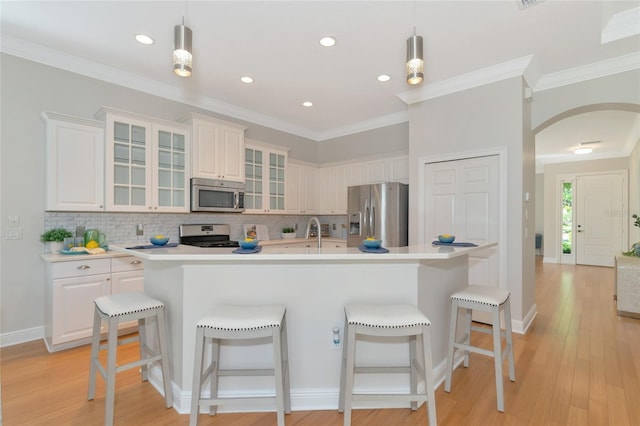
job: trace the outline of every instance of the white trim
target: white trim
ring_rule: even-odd
[[[44,338],[44,325],[36,327],[0,334],[0,347],[5,347],[28,342]]]
[[[533,87],[534,93],[567,85],[629,71],[640,68],[640,52],[636,52],[630,54],[605,60],[595,63],[568,69],[553,73],[543,75],[538,82],[536,86]]]
[[[418,157],[418,217],[416,218],[418,223],[418,243],[425,244],[424,233],[425,233],[424,224],[424,194],[425,190],[424,185],[424,170],[426,165],[430,163],[449,161],[454,161],[478,157],[491,156],[497,155],[499,159],[499,178],[500,194],[499,217],[498,223],[507,224],[508,199],[507,195],[508,169],[507,159],[508,150],[507,146],[500,146],[485,149],[465,151],[432,156]],[[498,270],[498,286],[502,288],[508,288],[507,283],[507,226],[498,226],[499,235],[498,242],[499,263]]]
[[[532,61],[534,55],[530,55],[487,67],[461,75],[424,86],[413,90],[402,92],[397,95],[400,99],[409,105],[476,87],[514,77],[524,75],[525,71]]]
[[[629,37],[636,35],[640,33],[640,7],[630,9],[615,13],[607,23],[601,34],[601,43],[603,44]]]

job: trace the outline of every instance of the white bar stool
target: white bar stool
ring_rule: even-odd
[[[515,368],[514,364],[509,291],[496,287],[476,285],[472,285],[461,291],[453,294],[451,298],[452,302],[446,376],[445,381],[445,391],[450,393],[454,353],[456,348],[464,350],[464,358],[463,362],[465,367],[469,366],[469,352],[479,353],[494,358],[498,410],[504,413],[503,378],[502,367],[503,359],[507,356],[509,365],[509,377],[511,381],[515,381]],[[475,331],[493,335],[493,351],[492,351],[470,345],[471,331]],[[472,309],[492,313],[492,330],[471,325],[471,320]],[[457,340],[456,336],[458,309],[465,309],[465,334]],[[500,330],[500,311],[504,311],[505,323],[505,333]],[[502,338],[503,334],[507,344],[502,352]]]
[[[394,401],[411,402],[411,410],[416,410],[419,403],[427,402],[428,410],[428,425],[433,426],[437,425],[431,351],[430,320],[413,305],[405,304],[382,305],[372,304],[350,304],[345,307],[345,332],[343,348],[339,404],[339,412],[344,412],[344,425],[349,426],[351,422],[352,401],[370,401],[383,402]],[[355,366],[355,352],[357,335],[392,337],[409,336],[410,357],[408,366],[386,367],[382,366],[360,367]],[[371,374],[372,373],[410,373],[410,394],[353,394],[354,374]],[[425,394],[418,393],[418,380],[425,381]],[[418,344],[421,344],[422,357],[419,357]]]
[[[116,373],[137,367],[141,367],[142,381],[148,381],[148,364],[155,361],[161,360],[162,375],[166,407],[170,408],[173,404],[164,314],[164,304],[142,293],[120,293],[95,299],[95,308],[91,354],[88,393],[88,400],[94,400],[96,381],[96,369],[106,381],[105,404],[105,426],[113,425],[115,388],[115,377]],[[140,360],[122,365],[116,365],[117,346],[130,343],[140,341]],[[145,325],[148,318],[156,318],[159,349],[157,353],[147,345]],[[138,320],[138,335],[118,341],[118,322]],[[100,346],[101,336],[101,324],[103,320],[108,324],[107,344]],[[105,370],[98,357],[99,351],[107,348],[107,364]]]
[[[285,426],[285,413],[291,413],[289,377],[287,335],[286,328],[286,307],[278,305],[254,306],[243,306],[223,305],[215,308],[212,314],[198,321],[196,325],[196,338],[190,421],[190,426],[197,426],[199,411],[201,405],[210,407],[210,415],[215,415],[217,406],[229,401],[261,401],[272,398],[276,402],[277,426]],[[228,339],[257,339],[271,336],[273,345],[274,369],[221,369],[219,363],[220,341]],[[275,376],[275,397],[236,397],[218,398],[218,377],[223,376],[268,376]],[[213,343],[211,364],[203,371],[204,350],[207,339]],[[210,398],[204,400],[201,396],[202,383],[211,375]]]

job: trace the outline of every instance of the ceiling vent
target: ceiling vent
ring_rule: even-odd
[[[517,3],[519,8],[521,10],[535,5],[540,3],[545,0],[516,0]]]

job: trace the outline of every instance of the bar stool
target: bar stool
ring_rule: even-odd
[[[115,388],[115,375],[120,372],[140,366],[143,382],[148,380],[148,364],[155,361],[161,360],[162,375],[166,407],[170,408],[173,404],[164,314],[164,304],[142,293],[120,293],[95,299],[95,308],[89,377],[88,400],[94,400],[96,381],[96,370],[100,373],[106,382],[105,402],[105,426],[113,425]],[[140,341],[140,360],[117,366],[116,361],[117,346],[130,343]],[[159,352],[151,349],[147,344],[145,325],[148,318],[156,318]],[[117,334],[119,322],[133,321],[138,320],[138,335],[118,341]],[[101,324],[103,320],[108,324],[107,344],[100,346],[101,336]],[[98,357],[99,351],[107,348],[107,362],[105,370]]]
[[[191,403],[190,426],[198,425],[199,409],[201,405],[210,407],[210,415],[215,415],[217,406],[229,401],[262,401],[266,399],[272,399],[276,402],[277,426],[285,426],[285,413],[291,413],[289,378],[288,355],[286,324],[286,307],[278,305],[254,306],[243,306],[223,305],[215,308],[212,314],[198,321],[196,325],[196,341]],[[219,364],[221,340],[232,339],[258,339],[270,336],[273,345],[274,369],[221,369]],[[267,376],[275,376],[275,397],[236,397],[218,398],[218,380],[220,376]],[[203,373],[203,363],[205,343],[209,339],[212,343],[212,361]],[[202,384],[210,375],[210,398],[204,400],[201,396]]]
[[[472,285],[459,292],[455,293],[451,296],[452,303],[445,384],[445,391],[450,393],[453,367],[453,360],[455,349],[462,349],[464,354],[463,362],[465,367],[469,367],[469,357],[470,351],[494,358],[498,411],[504,412],[503,382],[502,363],[504,358],[508,357],[509,369],[509,377],[511,381],[515,381],[515,369],[514,364],[509,291],[496,287],[477,285]],[[492,351],[470,345],[471,330],[493,335],[493,351]],[[472,309],[492,313],[492,330],[471,325],[471,317]],[[464,309],[465,315],[464,325],[465,329],[464,335],[458,339],[456,337],[458,309]],[[500,330],[500,311],[504,311],[505,323],[505,333]],[[506,344],[504,351],[502,351],[502,336],[505,336]]]
[[[349,426],[351,422],[352,401],[392,401],[411,402],[411,409],[416,410],[419,403],[427,402],[428,410],[428,425],[433,426],[437,425],[431,351],[430,320],[413,305],[405,304],[380,305],[372,304],[350,304],[345,307],[345,331],[342,360],[339,405],[339,412],[344,412],[344,425]],[[356,340],[358,335],[386,337],[409,336],[410,359],[407,366],[386,367],[382,366],[357,367],[355,361]],[[372,373],[410,373],[410,394],[353,394],[354,374],[371,374]],[[418,393],[418,379],[425,382],[425,393]],[[419,357],[418,345],[421,344],[422,357]]]

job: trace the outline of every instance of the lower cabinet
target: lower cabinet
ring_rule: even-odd
[[[87,259],[58,262],[49,262],[46,265],[45,342],[49,353],[89,343],[92,335],[94,312],[94,300],[101,296],[123,292],[144,291],[144,274],[142,261],[131,257],[115,257],[113,258]],[[132,323],[122,323],[119,329],[126,333],[138,324]],[[103,325],[102,333],[107,331]]]

